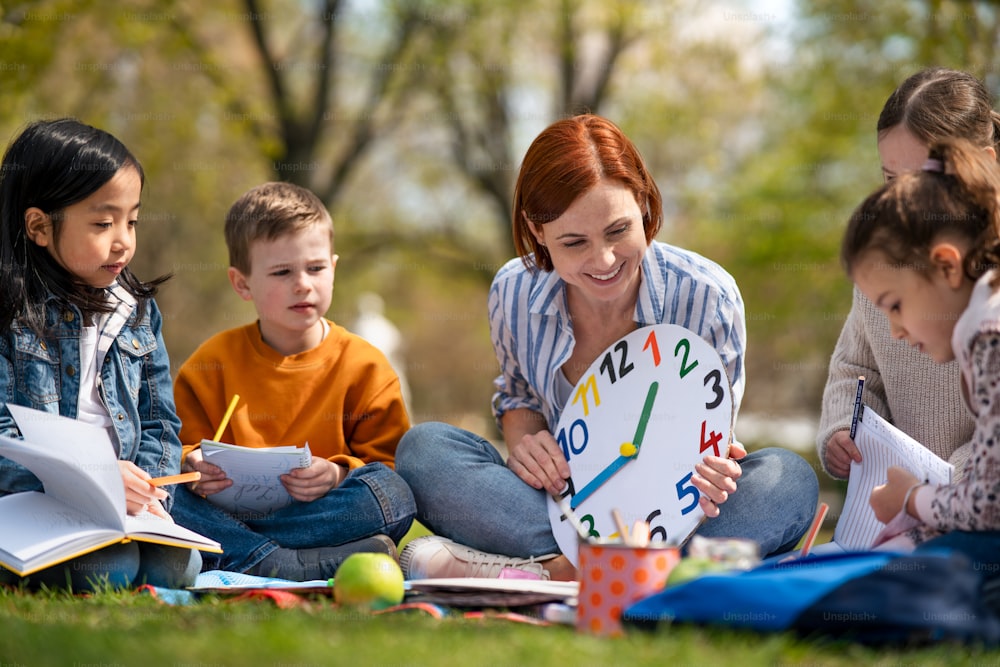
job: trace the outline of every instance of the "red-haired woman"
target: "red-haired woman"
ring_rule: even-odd
[[[513,235],[519,256],[498,271],[488,296],[492,339],[501,371],[492,405],[509,453],[507,462],[487,440],[445,423],[426,423],[415,426],[400,440],[395,467],[414,490],[420,520],[436,534],[412,541],[400,556],[407,577],[496,577],[503,568],[532,570],[543,577],[566,580],[575,578],[575,568],[559,551],[549,523],[546,495],[562,492],[571,471],[551,432],[576,383],[606,347],[638,327],[669,322],[691,329],[715,347],[727,369],[736,410],[744,391],[745,316],[742,298],[734,279],[720,266],[695,253],[654,240],[662,221],[662,198],[636,148],[615,124],[595,115],[581,115],[553,123],[534,140],[523,161],[514,193]],[[733,442],[729,458],[708,455],[697,466],[692,480],[700,493],[699,503],[709,519],[697,530],[699,535],[748,538],[759,543],[762,556],[792,550],[808,527],[817,503],[818,485],[813,468],[794,452],[771,447],[748,455],[741,444]]]

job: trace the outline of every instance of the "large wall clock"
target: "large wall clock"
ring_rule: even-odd
[[[671,323],[639,328],[612,344],[581,377],[562,413],[554,435],[569,464],[571,476],[561,496],[593,538],[614,538],[618,532],[611,510],[617,509],[630,527],[637,519],[649,522],[652,539],[681,544],[696,530],[704,515],[698,504],[700,493],[691,482],[695,464],[710,454],[726,456],[731,439],[734,419],[731,386],[725,366],[713,346],[690,330]],[[548,499],[549,518],[557,542],[564,555],[576,565],[578,533],[553,498]]]

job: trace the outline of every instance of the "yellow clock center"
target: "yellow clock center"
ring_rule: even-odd
[[[638,450],[633,443],[626,442],[621,444],[620,449],[620,454],[625,457],[633,457],[637,454]]]

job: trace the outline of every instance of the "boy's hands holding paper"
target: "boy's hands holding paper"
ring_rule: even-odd
[[[324,496],[331,490],[339,486],[348,473],[347,468],[323,458],[313,456],[309,467],[297,468],[286,474],[281,476],[282,483],[290,495],[296,500],[303,502],[310,502]]]
[[[165,490],[152,486],[149,481],[151,476],[132,462],[120,460],[118,462],[123,482],[126,499],[126,507],[128,515],[136,515],[146,511],[167,520],[173,521],[159,501],[166,499],[168,495]]]
[[[313,456],[308,467],[298,468],[280,477],[284,487],[294,499],[303,502],[310,502],[326,495],[330,490],[339,486],[348,473],[346,468],[322,458]],[[204,497],[217,493],[232,486],[233,482],[221,468],[204,460],[201,448],[192,451],[186,456],[182,465],[182,471],[196,471],[201,473],[201,479],[188,485],[190,491]]]
[[[193,482],[188,485],[188,489],[192,492],[203,497],[217,493],[232,486],[233,482],[222,469],[215,465],[204,461],[203,454],[200,448],[196,448],[187,454],[182,463],[182,472],[196,471],[201,473],[201,477],[197,482]]]

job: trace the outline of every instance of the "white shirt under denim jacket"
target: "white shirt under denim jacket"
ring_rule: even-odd
[[[178,472],[182,447],[178,436],[180,422],[175,409],[169,359],[162,336],[162,316],[154,300],[149,300],[141,320],[137,315],[136,299],[116,283],[108,290],[109,298],[117,302],[115,311],[103,317],[97,348],[101,360],[98,381],[99,395],[109,414],[111,435],[120,460],[129,460],[155,477]],[[45,339],[40,339],[31,331],[15,323],[10,332],[0,337],[0,403],[12,403],[72,418],[78,418],[82,378],[81,339],[82,316],[77,308],[59,304],[51,295],[46,302],[47,322],[52,328]],[[0,495],[42,488],[40,481],[25,468],[0,456]],[[0,433],[16,436],[18,432],[8,411],[0,409]],[[164,504],[168,511],[172,501],[170,497]]]
[[[555,271],[529,271],[519,257],[504,265],[495,276],[490,292],[488,305],[492,340],[502,371],[494,382],[497,390],[493,397],[493,411],[498,423],[505,412],[518,408],[526,408],[544,415],[551,430],[557,425],[565,401],[559,400],[560,369],[571,355],[575,341],[566,298],[565,284]],[[721,266],[694,252],[653,240],[643,257],[640,286],[634,318],[638,326],[666,323],[677,324],[691,330],[714,346],[727,370],[732,387],[734,415],[738,412],[745,384],[743,360],[746,336],[744,304],[735,280]]]

